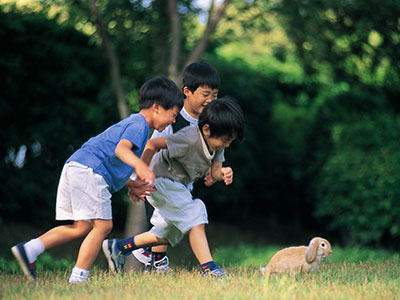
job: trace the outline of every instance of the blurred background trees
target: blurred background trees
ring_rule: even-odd
[[[397,247],[400,234],[399,141],[399,80],[400,4],[396,1],[301,1],[233,0],[210,5],[210,1],[139,1],[116,0],[97,2],[110,41],[119,63],[120,81],[130,112],[137,111],[137,90],[148,78],[162,74],[177,79],[206,30],[210,14],[213,19],[222,6],[226,5],[199,58],[213,64],[220,73],[222,84],[219,96],[229,95],[237,99],[245,112],[247,129],[244,143],[235,142],[226,152],[227,163],[233,167],[236,181],[228,188],[219,183],[206,189],[200,181],[196,185],[196,195],[205,200],[211,219],[252,228],[262,228],[266,235],[285,229],[290,233],[302,229],[305,235],[318,234],[346,244],[363,244],[377,246]],[[47,2],[2,0],[0,4],[0,37],[3,45],[0,49],[0,111],[2,124],[0,131],[0,214],[2,222],[21,221],[37,226],[50,226],[54,217],[54,202],[59,175],[66,158],[84,142],[118,120],[118,108],[106,57],[101,47],[101,35],[96,34],[95,20],[89,10],[89,1],[68,0]],[[128,203],[123,190],[112,200],[116,229],[124,227]],[[177,3],[172,15],[170,3]]]

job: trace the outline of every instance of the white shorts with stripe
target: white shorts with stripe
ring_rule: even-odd
[[[82,220],[103,219],[107,220],[112,219],[111,196],[108,185],[102,176],[94,172],[93,169],[76,162],[70,162],[64,165],[58,187],[56,205],[56,220]]]
[[[186,186],[180,183],[167,178],[156,178],[155,185],[156,191],[152,193],[152,197],[146,197],[149,202],[155,209],[150,222],[154,225],[150,231],[152,233],[158,237],[166,238],[172,246],[174,246],[179,243],[187,232],[192,228],[201,224],[208,224],[208,218],[205,204],[199,199],[193,199],[190,189]]]

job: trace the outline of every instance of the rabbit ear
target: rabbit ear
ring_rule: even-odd
[[[313,238],[310,242],[308,247],[307,247],[305,255],[306,257],[306,261],[309,263],[313,262],[315,259],[317,253],[317,249],[319,244],[319,238]]]

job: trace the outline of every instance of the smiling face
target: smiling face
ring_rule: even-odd
[[[183,91],[186,98],[185,103],[184,101],[184,106],[189,115],[198,120],[200,114],[203,110],[205,106],[206,106],[217,98],[218,93],[218,89],[213,89],[210,87],[204,85],[198,87],[193,93],[186,87],[184,87]]]
[[[175,122],[176,117],[179,112],[179,107],[175,106],[169,109],[164,109],[161,105],[155,104],[154,105],[154,112],[153,125],[156,130],[160,132],[164,130],[167,126]]]
[[[211,134],[210,128],[208,124],[205,124],[202,129],[203,136],[205,141],[206,141],[209,151],[216,151],[223,148],[228,148],[232,142],[236,137],[237,136],[231,137],[226,136],[216,137],[212,137]]]

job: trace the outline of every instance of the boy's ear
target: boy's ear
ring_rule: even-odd
[[[204,124],[206,125],[203,125],[202,130],[202,132],[205,137],[209,137],[211,135],[210,126],[208,124]]]
[[[158,113],[160,108],[160,104],[156,103],[153,103],[152,107],[153,111],[154,112]]]
[[[186,98],[191,94],[192,94],[192,93],[188,87],[186,85],[183,89],[183,94],[184,94]]]

